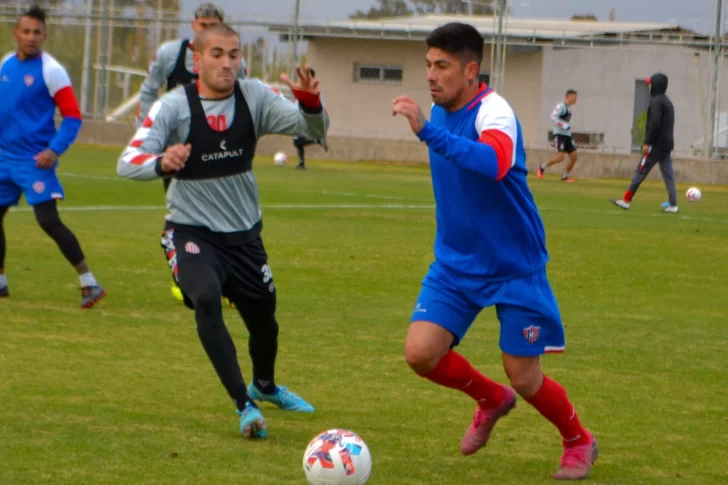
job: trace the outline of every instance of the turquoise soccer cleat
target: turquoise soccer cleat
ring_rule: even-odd
[[[267,435],[267,430],[265,421],[259,409],[248,401],[243,411],[235,410],[240,417],[240,433],[247,438],[265,438]]]
[[[256,401],[262,401],[272,403],[281,409],[291,411],[310,413],[314,413],[314,408],[302,398],[296,394],[288,390],[286,386],[277,386],[275,392],[271,394],[263,394],[255,385],[251,383],[248,387],[248,394],[250,398]]]

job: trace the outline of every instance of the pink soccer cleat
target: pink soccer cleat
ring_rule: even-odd
[[[511,389],[504,386],[504,400],[497,408],[491,409],[486,409],[476,408],[473,421],[471,425],[467,430],[461,441],[461,453],[464,455],[472,455],[482,448],[486,446],[495,425],[499,419],[507,415],[512,409],[516,407],[516,393]]]
[[[598,456],[598,450],[596,441],[591,433],[589,433],[590,442],[588,444],[565,449],[560,462],[560,469],[552,475],[555,480],[581,480],[586,478]]]

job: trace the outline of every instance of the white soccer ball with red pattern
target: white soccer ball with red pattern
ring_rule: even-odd
[[[331,429],[321,433],[311,440],[305,451],[303,459],[303,467],[305,475],[310,485],[365,485],[370,477],[372,460],[368,447],[358,435],[350,431],[341,429]]]
[[[696,202],[701,200],[702,196],[701,191],[696,187],[692,187],[688,189],[686,193],[686,197],[689,202]]]
[[[283,152],[277,152],[274,157],[274,161],[275,165],[279,166],[283,166],[287,164],[288,159],[287,155]]]

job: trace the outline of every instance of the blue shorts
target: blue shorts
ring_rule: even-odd
[[[18,204],[21,194],[25,195],[27,203],[32,206],[52,200],[64,198],[64,191],[56,173],[56,166],[49,169],[41,169],[37,167],[34,160],[20,161],[12,161],[0,156],[0,207],[14,206]]]
[[[500,348],[504,353],[522,357],[561,352],[565,349],[565,336],[558,305],[547,278],[545,268],[519,279],[501,282],[487,282],[467,279],[454,275],[434,261],[424,280],[411,321],[427,321],[445,328],[455,336],[454,345],[458,345],[482,309],[495,305],[497,316],[500,322]]]

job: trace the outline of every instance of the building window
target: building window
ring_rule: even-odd
[[[380,83],[401,84],[403,76],[403,70],[401,67],[393,66],[371,65],[355,64],[354,69],[354,78],[355,82],[370,83]]]
[[[591,149],[597,149],[604,146],[604,133],[572,133],[572,137],[574,142],[578,148]],[[554,147],[554,135],[552,131],[548,131],[548,142],[551,147]]]

